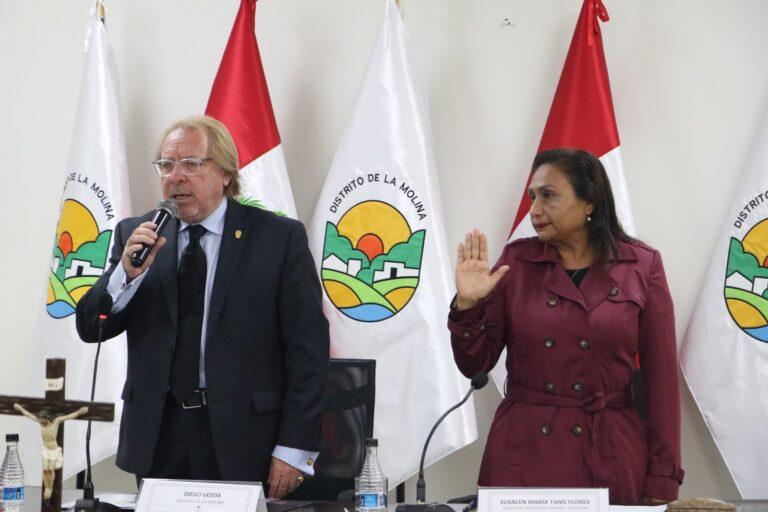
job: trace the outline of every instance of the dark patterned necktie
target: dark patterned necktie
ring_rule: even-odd
[[[189,243],[182,254],[178,271],[178,323],[177,340],[174,352],[171,372],[170,391],[179,404],[188,399],[199,386],[199,366],[207,266],[206,257],[199,240],[207,231],[202,225],[192,225],[187,228],[189,235]]]

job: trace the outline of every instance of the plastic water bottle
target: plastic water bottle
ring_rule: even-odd
[[[6,512],[18,512],[23,510],[25,490],[24,477],[24,472],[19,455],[18,450],[19,434],[7,434],[6,437],[7,450],[0,470],[2,473],[2,504]]]
[[[366,448],[366,455],[363,467],[360,476],[355,479],[355,508],[356,512],[386,512],[387,506],[387,499],[388,481],[382,471],[377,455],[378,440],[374,439],[367,439],[365,444]]]

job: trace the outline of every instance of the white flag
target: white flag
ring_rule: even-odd
[[[768,115],[762,128],[756,141],[752,157],[743,173],[738,191],[725,218],[725,225],[718,242],[693,311],[681,349],[680,358],[684,376],[743,499],[768,499],[768,443],[765,436],[768,416]]]
[[[119,220],[131,214],[123,129],[121,122],[118,77],[103,21],[93,10],[91,14],[86,35],[85,61],[58,221],[56,228],[46,294],[36,331],[32,394],[42,395],[45,358],[66,358],[66,398],[73,400],[89,400],[96,345],[87,345],[80,340],[75,327],[75,306],[106,269],[113,239],[113,229]],[[115,403],[115,421],[111,423],[93,422],[91,457],[93,464],[116,453],[121,406],[120,394],[126,372],[125,339],[121,336],[102,345],[95,400]],[[84,444],[86,425],[85,421],[72,421],[66,423],[64,479],[85,468]],[[34,457],[36,467],[27,468],[30,475],[40,475],[39,457]]]
[[[314,214],[310,230],[310,244],[320,268],[324,290],[324,308],[330,323],[332,357],[371,358],[377,360],[377,379],[374,435],[379,441],[380,462],[392,488],[418,471],[421,448],[433,423],[448,408],[459,401],[469,388],[469,382],[459,374],[453,360],[447,323],[448,304],[453,294],[449,255],[447,251],[426,94],[415,67],[411,46],[400,13],[393,0],[387,0],[384,19],[350,120],[338,148]],[[432,463],[477,439],[474,405],[470,401],[446,419],[433,439],[425,462]]]

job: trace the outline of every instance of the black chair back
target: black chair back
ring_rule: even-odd
[[[298,489],[289,495],[288,499],[303,500],[336,500],[340,494],[354,488],[354,479],[361,471],[365,456],[365,439],[373,437],[374,408],[375,404],[375,360],[349,359],[331,359],[325,401],[323,419],[323,436],[320,453],[314,468],[315,476],[306,480]]]

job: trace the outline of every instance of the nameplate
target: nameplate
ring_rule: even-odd
[[[141,512],[267,512],[265,498],[261,484],[256,482],[223,482],[156,479],[143,479],[135,511]]]
[[[479,487],[478,492],[478,512],[609,512],[609,493],[607,488],[507,488]]]

